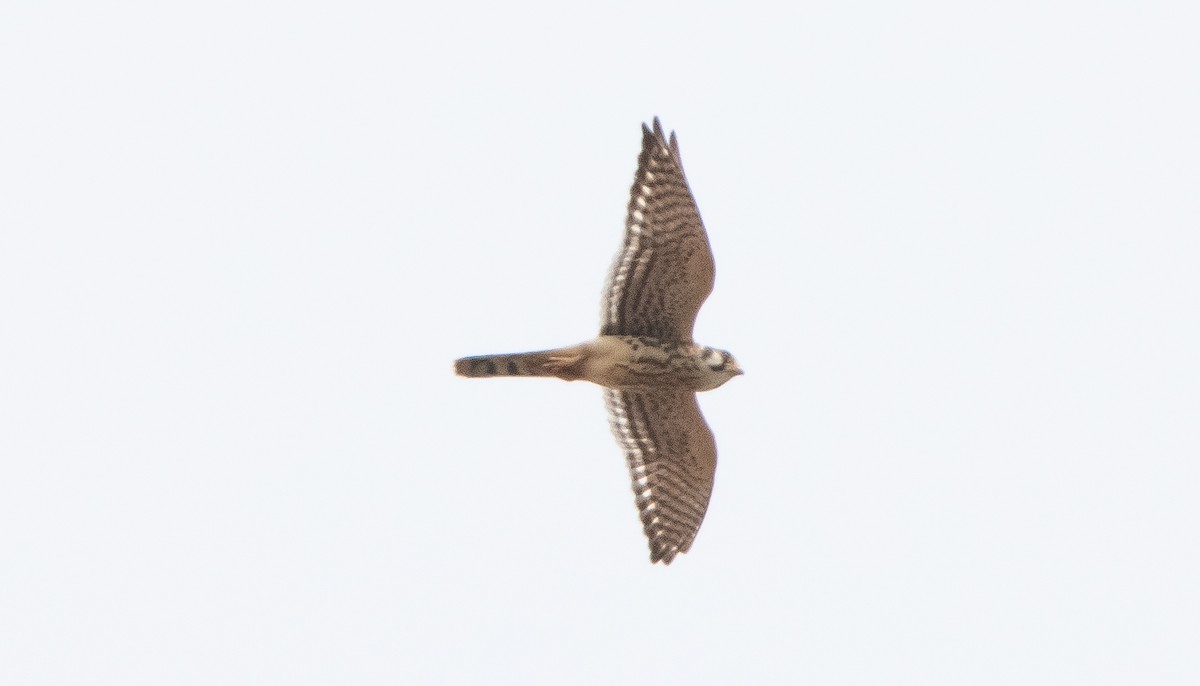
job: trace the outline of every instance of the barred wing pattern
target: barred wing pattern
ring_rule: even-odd
[[[611,268],[602,304],[601,335],[638,335],[678,342],[691,342],[694,322],[699,309],[712,290],[714,278],[714,261],[704,227],[684,174],[677,141],[673,131],[668,142],[656,116],[651,130],[643,124],[643,143],[628,208],[624,243]]]
[[[614,436],[626,454],[637,506],[649,544],[651,562],[671,563],[676,554],[688,551],[705,515],[713,486],[716,463],[716,448],[714,438],[701,413],[694,393],[619,391],[605,388],[605,399]]]

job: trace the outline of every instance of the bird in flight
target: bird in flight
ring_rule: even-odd
[[[624,241],[610,271],[602,299],[600,333],[595,339],[572,346],[535,352],[467,357],[455,361],[456,374],[466,377],[536,376],[589,381],[602,386],[612,432],[626,456],[635,500],[649,545],[651,562],[670,563],[678,553],[688,552],[705,515],[713,486],[717,452],[714,439],[698,407],[695,392],[713,390],[743,372],[729,352],[695,344],[692,333],[697,313],[714,286],[714,263],[706,232],[685,177],[675,133],[668,140],[656,116],[652,129],[644,124],[641,151],[628,205]]]

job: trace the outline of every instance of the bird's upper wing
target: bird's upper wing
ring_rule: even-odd
[[[649,544],[651,561],[669,564],[677,553],[688,551],[705,515],[713,486],[716,463],[716,450],[714,438],[701,413],[694,393],[621,391],[605,389],[605,398],[612,432],[626,455],[637,506]]]
[[[639,335],[690,343],[695,319],[699,309],[712,290],[714,278],[714,261],[704,227],[684,174],[675,133],[666,139],[659,121],[655,117],[652,130],[643,124],[643,144],[629,202],[624,243],[611,268],[602,302],[601,335]]]

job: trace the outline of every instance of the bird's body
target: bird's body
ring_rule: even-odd
[[[602,335],[593,340],[573,346],[538,352],[470,357],[456,361],[456,373],[466,377],[516,376],[547,376],[570,380],[585,380],[613,390],[641,391],[670,390],[694,392],[711,390],[731,379],[735,369],[729,367],[732,356],[725,352],[691,343],[665,342],[651,337]]]
[[[651,561],[669,564],[677,553],[688,551],[707,510],[716,467],[716,443],[697,405],[694,393],[718,387],[742,371],[728,352],[700,346],[691,339],[696,314],[713,287],[714,267],[708,239],[685,178],[674,133],[668,142],[656,117],[653,130],[643,125],[643,144],[628,207],[624,243],[613,264],[603,298],[600,336],[581,344],[537,352],[469,357],[456,360],[455,372],[465,377],[541,376],[590,381],[605,388],[605,400],[614,437],[625,452],[636,502],[651,551]]]

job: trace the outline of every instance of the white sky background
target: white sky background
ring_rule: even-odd
[[[785,684],[1194,684],[1200,682],[1200,362],[1200,12],[1193,3],[826,3],[720,12],[650,3],[575,10],[564,5],[348,3],[11,3],[4,8],[0,32],[0,684],[780,683]],[[574,344],[597,331],[600,287],[619,240],[643,122],[658,114],[674,130],[717,257],[717,288],[699,317],[697,340],[736,353],[747,374],[701,399],[722,454],[710,512],[692,551],[667,568],[652,566],[598,388],[549,380],[458,380],[453,357]]]

